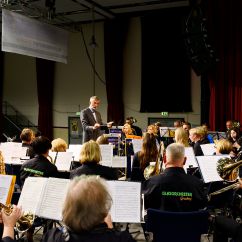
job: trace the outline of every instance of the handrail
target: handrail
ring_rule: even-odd
[[[22,129],[26,127],[30,128],[34,128],[37,133],[38,129],[38,126],[37,126],[31,122],[22,114],[13,106],[6,101],[3,101],[3,106],[2,110],[3,112],[3,116],[13,125],[17,128],[17,130],[21,131]]]

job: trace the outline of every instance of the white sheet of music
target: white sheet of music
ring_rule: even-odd
[[[200,168],[201,173],[205,183],[219,181],[223,181],[223,180],[219,175],[217,171],[217,161],[222,158],[225,157],[230,157],[227,155],[216,155],[212,156],[196,156],[197,161]]]
[[[108,188],[111,194],[113,200],[113,204],[111,210],[111,215],[113,222],[122,222],[139,223],[141,220],[141,183],[137,182],[117,181],[107,181],[108,185]]]
[[[55,163],[56,166],[59,171],[69,171],[70,169],[71,163],[73,159],[72,156],[73,158],[73,152],[58,152],[57,157]]]
[[[6,203],[8,196],[9,191],[12,180],[13,177],[10,175],[1,175],[0,173],[0,203],[5,204],[6,204]]]
[[[1,147],[0,147],[2,152],[5,159],[5,163],[8,164],[20,164],[24,163],[20,160],[21,157],[25,157],[26,155],[27,147],[22,147],[22,143],[12,142],[3,142],[5,143],[1,143]]]
[[[216,153],[215,144],[213,143],[209,143],[211,144],[202,144],[200,145],[203,152],[204,156],[214,155],[215,151]]]
[[[194,167],[198,167],[198,166],[194,152],[193,148],[191,147],[185,147],[185,156],[187,157],[186,164],[185,163],[184,168],[185,170],[191,166]]]
[[[45,189],[46,181],[47,183],[48,178],[38,177],[29,177],[25,180],[24,184],[18,203],[18,205],[21,205],[24,212],[25,211],[29,211],[37,215],[38,208],[40,204],[44,189]]]
[[[113,145],[109,144],[105,144],[107,145],[99,145],[101,152],[101,157],[102,157],[101,161],[108,162],[112,162],[113,152]]]
[[[127,166],[127,156],[114,156],[112,162],[112,167],[117,168],[126,168]]]
[[[71,152],[73,152],[74,161],[79,161],[80,159],[80,153],[82,145],[76,144],[70,144],[69,147],[70,148],[66,151]]]
[[[141,151],[143,142],[143,139],[132,139],[132,141],[134,153],[138,153],[136,152]]]
[[[38,211],[38,216],[45,218],[61,221],[59,220],[62,220],[62,210],[70,180],[69,179],[49,178],[46,185],[45,190],[42,197],[42,201],[40,204]]]

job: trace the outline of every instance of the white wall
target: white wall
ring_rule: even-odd
[[[75,113],[88,106],[89,97],[94,95],[94,81],[92,68],[88,60],[81,35],[81,33],[70,33],[68,64],[56,63],[54,87],[53,113],[54,123],[54,137],[61,137],[68,141],[68,116],[75,116]],[[38,119],[38,105],[36,81],[35,66],[35,58],[10,53],[6,53],[4,71],[5,71],[4,84],[3,99],[7,101],[28,118],[32,122],[37,125]],[[130,23],[127,40],[124,53],[124,88],[123,99],[125,107],[125,117],[130,116],[135,117],[138,121],[137,125],[144,129],[147,125],[148,117],[161,117],[159,113],[139,113],[140,106],[141,74],[141,40],[140,23],[139,18],[133,18]],[[193,113],[170,113],[168,117],[181,117],[195,125],[200,124],[200,80],[193,72],[192,77],[192,97]],[[104,81],[105,76],[104,57],[104,48],[103,23],[97,23],[95,27],[96,31],[96,40],[99,46],[95,49],[96,55],[96,70]],[[107,107],[106,86],[95,77],[95,94],[101,98],[101,104],[99,109],[102,115],[104,123],[106,122],[107,112]],[[85,36],[86,44],[90,43],[92,32],[92,25],[83,25],[83,31]],[[91,57],[94,51],[89,47]]]

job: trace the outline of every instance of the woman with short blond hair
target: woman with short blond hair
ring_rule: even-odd
[[[85,143],[84,143],[81,149],[80,156],[80,162],[82,165],[76,169],[72,171],[71,170],[70,178],[84,174],[89,175],[98,175],[108,180],[117,180],[118,178],[117,172],[113,168],[105,166],[103,166],[99,164],[101,160],[101,153],[99,145],[95,142],[95,141],[91,140]]]
[[[66,141],[60,138],[57,138],[51,141],[53,142],[51,142],[52,146],[51,151],[54,152],[66,152],[67,148],[68,147],[66,142],[64,142]]]

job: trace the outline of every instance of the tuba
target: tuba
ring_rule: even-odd
[[[33,224],[35,217],[32,213],[28,212],[26,212],[18,219],[15,226],[17,231],[21,233],[23,233],[27,231]],[[0,204],[0,211],[4,210],[3,211],[4,213],[9,216],[12,212],[13,208],[12,205],[5,205],[1,203]]]
[[[239,174],[239,168],[242,164],[242,160],[238,161],[235,161],[230,158],[226,157],[227,158],[222,158],[217,161],[217,171],[220,177],[226,181],[230,182],[234,182],[236,181]],[[235,189],[238,186],[239,182],[236,182],[226,187],[214,192],[209,194],[209,200],[210,200],[212,195],[215,195],[220,194],[231,189]]]
[[[155,164],[151,164],[144,169],[144,177],[147,181],[151,176],[155,175],[160,174],[162,169],[162,162],[161,164],[160,159],[161,151],[163,155],[164,149],[164,143],[161,141],[160,143],[159,150]]]

